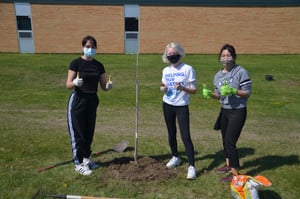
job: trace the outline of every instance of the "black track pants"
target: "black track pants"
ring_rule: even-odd
[[[67,115],[68,117],[68,128],[71,141],[71,144],[74,161],[74,163],[77,165],[83,162],[83,158],[88,158],[91,154],[91,146],[94,134],[96,118],[96,114],[97,108],[99,101],[97,94],[79,94],[78,92],[74,91],[71,95],[69,99]]]

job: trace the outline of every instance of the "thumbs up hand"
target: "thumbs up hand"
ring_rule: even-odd
[[[74,80],[73,78],[73,84],[78,87],[81,87],[83,84],[83,80],[84,79],[80,78],[79,72],[77,72],[77,76]]]
[[[160,91],[165,92],[169,89],[168,88],[165,84],[161,83],[160,86]]]
[[[202,93],[204,98],[209,99],[211,96],[212,91],[208,89],[207,90],[206,84],[203,84],[203,86]]]
[[[113,86],[113,82],[111,80],[111,75],[109,75],[109,79],[106,84],[106,89],[110,90],[110,88],[111,90]]]

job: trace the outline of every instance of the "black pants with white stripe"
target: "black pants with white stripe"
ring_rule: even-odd
[[[74,162],[77,165],[83,162],[83,158],[89,158],[91,154],[91,146],[94,134],[96,119],[96,113],[99,102],[99,99],[96,93],[90,94],[79,93],[75,90],[71,95],[69,99],[67,116],[68,122],[68,128],[71,141],[71,144]]]
[[[189,162],[190,165],[194,166],[195,162],[194,155],[194,147],[191,138],[190,134],[189,107],[187,106],[173,106],[166,103],[163,103],[163,111],[168,132],[168,137],[169,143],[171,150],[172,156],[178,156],[177,141],[176,136],[177,132],[176,125],[176,118],[177,118],[180,130],[181,138],[185,147],[185,151],[188,158]]]
[[[226,109],[222,108],[221,113],[221,129],[223,145],[224,150],[225,154],[225,158],[228,158],[230,167],[237,169],[240,167],[239,160],[238,151],[236,145],[237,141],[240,136],[241,132],[246,120],[247,114],[247,110],[246,108],[236,109]]]

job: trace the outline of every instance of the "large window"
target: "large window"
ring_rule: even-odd
[[[138,31],[139,27],[138,26],[138,18],[134,17],[126,17],[125,20],[125,31]]]
[[[17,26],[18,30],[32,30],[31,23],[31,19],[27,16],[17,16]]]

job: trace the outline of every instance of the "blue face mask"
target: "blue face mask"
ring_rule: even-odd
[[[88,48],[84,47],[83,51],[84,55],[86,55],[88,57],[93,57],[96,53],[96,49],[94,48]]]

